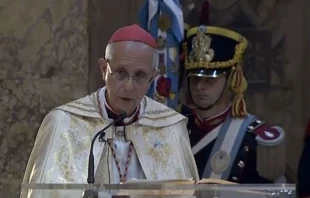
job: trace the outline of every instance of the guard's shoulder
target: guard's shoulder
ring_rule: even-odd
[[[274,126],[270,125],[259,119],[256,119],[248,126],[247,131],[250,133],[254,134],[255,139],[257,143],[256,151],[257,163],[257,170],[259,175],[269,180],[274,181],[281,177],[285,174],[286,166],[286,156],[284,140],[285,140],[285,133],[283,129],[278,126]]]
[[[285,139],[285,132],[281,127],[277,126],[273,126],[269,124],[268,124],[262,120],[256,118],[256,119],[253,120],[249,126],[248,124],[247,131],[250,133],[254,134],[256,138],[255,138],[258,144],[266,146],[275,146],[281,144]]]

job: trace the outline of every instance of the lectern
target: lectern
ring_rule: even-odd
[[[61,198],[82,198],[84,191],[90,189],[97,190],[100,198],[149,198],[153,197],[160,198],[172,197],[189,198],[257,198],[267,198],[271,197],[284,198],[295,198],[295,185],[289,184],[254,185],[244,185],[236,184],[238,185],[224,184],[197,184],[175,183],[164,183],[142,182],[131,182],[133,183],[119,184],[95,184],[91,186],[87,184],[21,184],[21,198],[55,198],[53,197]]]

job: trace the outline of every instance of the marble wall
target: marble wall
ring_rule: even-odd
[[[284,128],[286,132],[287,151],[287,173],[292,180],[296,182],[296,172],[303,143],[304,133],[307,119],[310,115],[304,102],[305,98],[304,93],[308,93],[309,89],[304,89],[304,80],[308,78],[309,72],[305,72],[305,68],[310,66],[304,61],[304,49],[307,44],[305,42],[305,28],[304,23],[306,11],[303,9],[308,3],[302,0],[294,0],[281,3],[273,8],[273,12],[278,14],[269,17],[269,26],[265,26],[272,30],[272,39],[271,41],[273,53],[271,58],[273,59],[271,73],[271,78],[270,85],[275,88],[268,91],[259,92],[248,97],[252,110],[270,123],[273,123]],[[303,10],[300,12],[297,10]]]
[[[44,116],[52,108],[56,106],[82,96],[88,93],[88,16],[87,1],[81,0],[31,0],[27,1],[21,0],[0,0],[0,7],[0,128],[0,184],[11,183],[18,185],[22,180],[26,164],[33,145],[37,130]]]

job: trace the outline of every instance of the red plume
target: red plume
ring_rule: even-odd
[[[200,25],[209,25],[209,13],[210,5],[208,1],[206,0],[205,0],[202,5],[202,8],[201,9],[199,21]]]

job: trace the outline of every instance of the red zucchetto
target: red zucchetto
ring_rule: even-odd
[[[150,33],[149,33],[139,26],[135,24],[134,25],[126,26],[119,29],[112,35],[108,43],[108,44],[116,42],[127,41],[132,41],[141,42],[151,46],[151,47],[156,48],[157,48],[157,45],[155,40]]]

